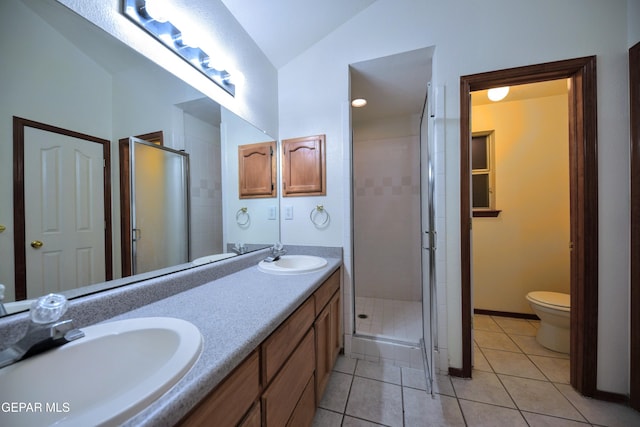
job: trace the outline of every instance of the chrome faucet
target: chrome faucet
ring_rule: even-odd
[[[58,321],[68,308],[68,302],[64,296],[57,294],[49,294],[38,299],[32,303],[30,310],[31,322],[24,336],[11,346],[0,352],[0,368],[7,366],[27,358],[78,339],[84,337],[84,332],[73,327],[72,320]]]
[[[273,262],[278,260],[282,256],[286,254],[287,252],[281,242],[276,242],[270,249],[270,255],[266,258],[263,260],[266,262]]]
[[[245,244],[243,243],[236,243],[232,249],[230,250],[233,252],[239,255],[243,254],[247,252],[247,248]]]

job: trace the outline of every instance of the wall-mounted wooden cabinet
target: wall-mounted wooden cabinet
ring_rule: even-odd
[[[252,198],[265,198],[276,197],[277,193],[276,186],[276,141],[238,146],[239,174],[239,196],[241,199]]]
[[[326,184],[325,135],[316,135],[307,137],[282,140],[282,153],[283,197],[298,196],[317,196],[326,195]]]

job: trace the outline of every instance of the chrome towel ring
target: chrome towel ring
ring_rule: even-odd
[[[248,225],[250,221],[250,217],[248,213],[248,208],[246,207],[242,207],[237,211],[236,216],[236,221],[238,225],[242,227]]]
[[[324,227],[328,224],[330,217],[328,212],[323,205],[318,205],[313,209],[311,210],[310,215],[310,219],[313,224],[318,228]]]

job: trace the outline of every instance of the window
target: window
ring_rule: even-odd
[[[495,209],[495,173],[493,131],[472,133],[471,159],[472,167],[472,204],[474,217],[484,216],[497,217],[500,211]]]

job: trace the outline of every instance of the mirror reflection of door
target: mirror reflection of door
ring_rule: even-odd
[[[108,204],[105,195],[105,143],[108,148],[108,141],[98,140],[94,141],[74,132],[16,118],[17,133],[23,147],[22,153],[24,216],[24,237],[16,236],[16,252],[24,253],[24,263],[16,263],[17,276],[27,277],[24,281],[16,280],[16,299],[32,298],[51,292],[59,292],[107,280],[111,278],[110,247],[106,232]],[[18,160],[15,166],[20,169]]]
[[[188,154],[131,137],[129,141],[130,210],[131,220],[131,274],[137,274],[189,262],[190,237],[189,228],[189,158]]]

